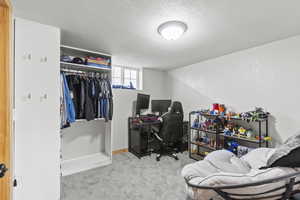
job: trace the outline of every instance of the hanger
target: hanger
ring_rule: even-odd
[[[104,75],[104,79],[107,79],[108,78],[108,74],[106,72]]]
[[[104,79],[104,73],[101,73],[100,78],[100,79]]]

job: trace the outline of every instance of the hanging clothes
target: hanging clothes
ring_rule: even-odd
[[[62,89],[63,93],[62,97],[63,99],[62,101],[63,105],[61,106],[63,110],[64,114],[62,116],[62,122],[67,122],[64,124],[62,124],[62,129],[66,124],[68,127],[68,123],[70,123],[75,122],[75,118],[76,118],[75,114],[75,110],[73,102],[69,88],[66,77],[64,73],[61,73],[62,85]]]
[[[112,88],[111,83],[108,78],[107,81],[109,83],[107,83],[109,86],[109,99],[108,97],[109,101],[109,114],[108,116],[109,120],[112,120],[113,114],[113,99]]]
[[[100,116],[105,119],[105,121],[111,120],[112,118],[112,111],[113,107],[112,102],[112,93],[111,86],[110,82],[107,77],[103,76],[99,81],[100,87],[100,96],[99,94],[100,100]]]
[[[81,82],[79,77],[74,75],[68,75],[67,77],[66,75],[67,82],[69,87],[70,95],[73,101],[76,117],[76,119],[80,119],[81,117],[81,113],[80,115],[81,109],[80,110],[81,101],[80,103],[81,95]]]
[[[61,128],[65,128],[65,127],[69,126],[69,125],[67,121],[67,115],[66,117],[67,110],[66,112],[67,108],[65,99],[64,90],[64,83],[63,76],[64,75],[60,74],[60,81],[61,85],[60,90],[60,110],[61,122],[60,126]]]
[[[83,119],[85,116],[85,103],[86,99],[85,94],[86,96],[85,89],[85,81],[82,79],[80,79],[80,98],[81,96],[80,101],[79,115],[79,119]]]
[[[112,90],[110,81],[108,78],[107,74],[102,74],[99,76],[95,76],[93,75],[90,77],[86,75],[78,74],[68,74],[62,73],[61,76],[62,87],[63,99],[61,99],[61,123],[66,124],[75,121],[75,119],[85,119],[89,121],[98,118],[104,118],[106,122],[112,120],[113,110],[113,105]],[[69,101],[73,102],[71,105]]]
[[[88,121],[96,119],[95,118],[95,114],[94,105],[93,101],[95,93],[94,92],[94,84],[92,80],[88,79],[86,80],[85,89],[85,94],[86,92],[85,101],[85,117]]]

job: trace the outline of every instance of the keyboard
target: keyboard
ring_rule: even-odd
[[[143,122],[154,122],[158,121],[158,117],[156,116],[143,116],[145,117],[140,117],[140,120]]]

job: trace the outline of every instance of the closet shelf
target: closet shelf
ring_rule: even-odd
[[[61,45],[61,46],[62,49],[66,49],[75,51],[80,52],[84,52],[90,54],[105,56],[111,57],[112,55],[110,54],[101,52],[93,51],[85,49],[74,47],[69,46],[65,45]]]
[[[84,71],[92,71],[96,72],[111,71],[111,68],[100,67],[96,67],[82,64],[71,63],[65,62],[60,62],[61,68],[64,69],[68,69]]]
[[[103,152],[93,154],[84,156],[66,160],[62,160],[61,167],[62,165],[62,176],[66,176],[81,172],[100,167],[108,165],[112,163],[112,161],[111,156]]]

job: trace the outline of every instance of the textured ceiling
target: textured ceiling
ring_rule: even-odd
[[[80,0],[13,0],[14,10],[15,15],[43,23],[60,27],[62,31],[62,43],[73,46],[94,50],[100,50],[110,53],[114,56],[113,63],[131,66],[165,69],[183,66],[262,44],[300,34],[300,0],[294,0],[167,0]],[[159,36],[156,29],[160,24],[169,20],[182,20],[190,27],[183,37],[176,41],[168,41]]]

